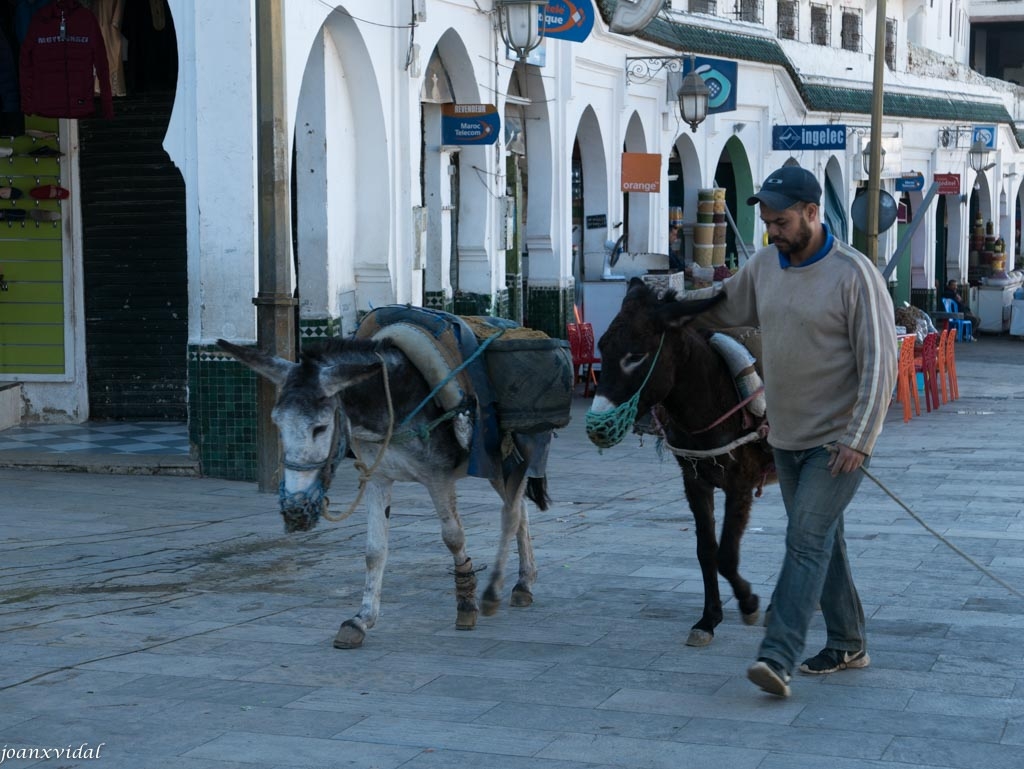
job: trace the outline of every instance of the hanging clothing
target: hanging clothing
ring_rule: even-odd
[[[124,41],[121,29],[125,0],[93,0],[92,9],[100,27],[106,49],[110,78],[111,90],[114,97],[122,97],[126,95],[124,64],[122,58],[122,49]],[[95,91],[96,95],[101,93],[101,86],[97,75]]]
[[[22,108],[25,113],[60,118],[87,118],[94,114],[94,80],[99,78],[103,116],[113,118],[113,110],[108,61],[102,34],[95,16],[76,0],[57,0],[33,16],[20,56],[20,77]]]

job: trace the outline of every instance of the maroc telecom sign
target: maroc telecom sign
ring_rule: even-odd
[[[846,127],[843,123],[829,125],[777,125],[772,128],[772,149],[785,151],[806,150],[846,150]]]
[[[457,145],[489,145],[496,141],[500,132],[500,118],[494,105],[488,104],[443,104],[442,109],[442,144]]]
[[[583,42],[589,35],[592,29],[594,21],[594,10],[591,0],[551,0],[541,9],[543,33],[545,37],[562,39],[574,42]]]

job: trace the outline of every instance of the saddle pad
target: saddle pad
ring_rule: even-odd
[[[381,334],[392,340],[422,373],[431,388],[436,387],[456,368],[465,361],[473,360],[440,389],[436,397],[446,410],[463,405],[468,395],[473,396],[477,404],[470,447],[468,473],[474,477],[493,478],[500,469],[500,439],[493,393],[482,355],[473,359],[478,347],[477,339],[467,324],[460,317],[441,311],[407,305],[387,305],[370,311],[362,320],[354,335],[358,338],[377,338]]]

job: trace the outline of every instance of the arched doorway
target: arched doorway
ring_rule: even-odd
[[[676,139],[669,156],[668,173],[670,217],[672,211],[677,209],[682,218],[682,242],[681,255],[684,263],[688,265],[693,263],[693,229],[697,221],[698,191],[701,186],[701,176],[700,159],[691,137],[687,134],[680,134]]]
[[[465,314],[491,314],[499,311],[494,306],[492,267],[487,246],[490,197],[466,186],[478,183],[476,175],[465,171],[474,168],[488,168],[487,146],[442,144],[442,115],[444,103],[479,104],[481,100],[472,61],[460,36],[450,28],[442,35],[430,57],[424,89],[431,90],[421,96],[421,180],[426,222],[424,305]],[[435,99],[435,86],[441,97]]]
[[[573,177],[579,180],[573,187],[573,225],[578,235],[581,258],[573,273],[578,274],[581,282],[601,280],[604,265],[605,243],[608,239],[616,239],[620,233],[621,223],[608,222],[608,171],[601,128],[595,112],[591,107],[586,107],[580,119],[572,151]]]
[[[752,248],[754,225],[754,207],[746,206],[746,201],[753,193],[753,178],[746,149],[738,136],[732,136],[726,143],[719,158],[713,181],[715,187],[724,188],[727,213],[727,219],[731,217],[726,232],[726,265],[732,267],[737,266],[756,250]]]
[[[969,279],[976,281],[991,274],[991,263],[990,258],[995,240],[998,236],[994,214],[992,196],[987,177],[983,172],[975,176],[967,207],[967,227]],[[978,256],[972,275],[970,265],[975,251]]]
[[[609,171],[605,145],[599,121],[593,108],[589,105],[582,113],[577,129],[572,153],[573,175],[580,183],[573,185],[574,231],[581,245],[581,258],[578,269],[581,280],[577,305],[584,319],[593,325],[595,337],[599,339],[618,310],[625,291],[625,281],[605,278],[611,276],[606,263],[606,242],[617,240],[625,223],[609,221]]]
[[[964,219],[964,207],[958,194],[937,195],[935,206],[934,224],[935,228],[934,254],[930,267],[924,251],[913,250],[912,271],[911,302],[916,306],[930,310],[936,307],[937,288],[942,286],[950,277],[958,277],[963,281],[966,274],[968,280],[978,280],[976,255],[962,254],[961,243],[966,241],[969,234],[964,229],[969,225]]]
[[[563,336],[566,319],[571,317],[573,299],[572,288],[566,285],[566,276],[572,273],[573,253],[572,246],[555,249],[553,237],[556,221],[565,221],[559,213],[565,211],[564,193],[555,188],[555,162],[545,82],[539,67],[520,62],[514,67],[508,90],[510,101],[517,101],[523,124],[524,154],[517,156],[516,170],[522,187],[516,194],[516,210],[523,213],[521,234],[516,244],[519,270],[522,274],[522,320],[530,326],[543,329],[551,336]],[[506,284],[511,294],[515,284],[515,260],[506,259]]]
[[[353,333],[360,309],[393,301],[403,288],[397,281],[409,279],[404,270],[398,269],[393,282],[389,254],[394,252],[383,233],[390,232],[389,175],[380,171],[388,166],[383,113],[378,88],[366,46],[353,19],[343,14],[331,14],[315,38],[304,69],[297,105],[293,141],[292,186],[292,231],[298,291],[300,341]]]
[[[184,180],[162,146],[171,115],[178,78],[178,44],[174,21],[166,1],[154,2],[124,4],[121,18],[106,17],[99,19],[115,65],[111,73],[115,118],[78,120],[79,203],[82,226],[82,267],[85,344],[90,419],[187,421],[188,301],[188,267]]]
[[[652,194],[644,192],[623,192],[623,232],[627,233],[628,251],[635,253],[651,252]],[[626,153],[647,153],[647,144],[642,122],[638,114],[634,111],[627,124],[622,151]]]

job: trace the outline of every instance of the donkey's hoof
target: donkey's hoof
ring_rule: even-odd
[[[531,606],[533,602],[533,596],[531,591],[524,587],[516,586],[511,593],[510,606],[518,608],[523,608]]]
[[[481,609],[484,616],[494,616],[500,608],[500,601],[488,599],[483,599]]]
[[[701,647],[709,645],[713,639],[713,633],[697,628],[692,628],[686,641],[686,646],[697,647]]]
[[[351,620],[346,620],[341,626],[333,642],[333,647],[339,649],[346,649],[359,648],[362,644],[365,638],[365,632],[358,624]]]
[[[492,616],[496,614],[500,608],[501,600],[497,590],[493,586],[489,586],[485,591],[481,600],[481,608],[484,616]]]
[[[478,614],[477,610],[473,609],[474,610],[457,610],[456,629],[459,630],[473,630],[475,627]]]
[[[749,626],[755,625],[759,622],[761,613],[759,609],[755,609],[754,611],[748,614],[741,613],[742,621]]]

